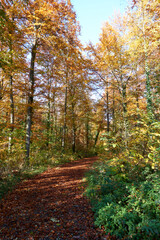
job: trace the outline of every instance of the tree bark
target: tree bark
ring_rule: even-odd
[[[123,113],[123,117],[124,133],[124,139],[125,145],[127,148],[128,144],[128,128],[127,113],[127,107],[126,92],[126,84],[124,83],[122,83],[122,103]]]
[[[10,127],[9,140],[8,147],[8,151],[10,154],[12,150],[13,140],[14,124],[14,105],[13,88],[13,75],[12,77],[13,72],[12,67],[13,69],[13,54],[12,50],[13,52],[12,43],[12,39],[10,39],[9,44],[10,56],[11,72],[9,74],[9,79],[10,95]],[[10,34],[12,34],[12,30],[11,29]],[[13,18],[12,21],[14,20]]]
[[[13,89],[13,79],[11,75],[10,77],[10,109],[11,107],[10,114],[10,130],[9,139],[8,150],[10,154],[12,150],[13,140],[14,124],[14,104]]]
[[[113,87],[113,102],[112,111],[113,125],[113,132],[116,132],[116,128],[115,117],[115,90]]]
[[[147,107],[149,118],[153,120],[154,116],[153,105],[152,101],[151,88],[150,83],[149,72],[148,67],[146,62],[145,72],[146,76],[146,91],[147,103]]]
[[[3,96],[4,87],[3,83],[2,70],[0,67],[0,100],[2,100]]]
[[[67,102],[68,98],[67,93],[68,93],[68,89],[67,84],[68,86],[68,72],[67,72],[66,76],[66,80],[65,95],[64,110],[64,120],[63,131],[62,146],[62,151],[65,152],[66,144],[66,135],[67,121]]]
[[[35,84],[34,76],[35,60],[36,58],[37,42],[36,40],[35,42],[32,46],[31,53],[30,73],[29,74],[29,85],[28,102],[27,114],[26,125],[26,162],[27,166],[29,164],[30,148],[31,130],[32,123],[33,107],[34,88],[34,82]]]
[[[109,111],[109,97],[108,86],[107,88],[106,96],[107,104],[107,131],[109,134],[110,127],[110,123],[109,114],[110,116]]]
[[[51,104],[50,99],[51,95],[50,97],[51,91],[51,86],[50,79],[48,79],[48,89],[49,87],[48,94],[48,107],[47,122],[47,145],[46,143],[47,147],[49,147],[50,139],[50,135],[51,121]]]
[[[142,13],[143,21],[142,26],[143,38],[144,57],[145,61],[144,64],[145,62],[145,67],[146,83],[146,94],[147,106],[148,116],[152,123],[154,117],[154,113],[152,99],[151,90],[150,79],[149,77],[150,71],[148,63],[148,51],[149,45],[146,40],[146,30],[145,17],[146,11],[145,13],[144,4],[142,0]]]
[[[86,121],[86,148],[88,151],[89,143],[89,119],[88,114],[87,112]]]
[[[74,104],[72,101],[72,150],[74,154],[76,151],[76,130],[75,119]]]

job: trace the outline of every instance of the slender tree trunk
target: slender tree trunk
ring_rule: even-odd
[[[54,97],[53,96],[53,101],[51,105],[51,110],[52,108],[51,113],[52,111],[51,116],[51,139],[54,144],[55,138],[55,107],[54,103],[55,105],[54,101]]]
[[[3,83],[2,70],[0,67],[0,100],[2,100],[3,96],[3,87],[4,89]]]
[[[50,104],[50,99],[48,99],[48,110],[47,123],[47,147],[49,147],[50,139],[50,131],[51,123],[50,125],[51,121],[51,117]]]
[[[115,117],[115,90],[113,87],[113,102],[112,111],[113,125],[113,132],[116,132],[116,128]]]
[[[55,109],[54,111],[55,105],[54,107],[54,102],[51,102],[51,112],[50,116],[51,120],[49,121],[51,121],[50,128],[50,140],[52,143],[52,144],[51,148],[54,149],[55,137],[55,117],[54,113]]]
[[[10,109],[11,107],[10,114],[10,130],[9,139],[8,150],[10,154],[12,150],[13,140],[14,124],[14,105],[13,90],[13,79],[11,75],[10,77]]]
[[[102,124],[103,120],[100,124],[100,125],[96,133],[94,145],[95,148],[98,141],[99,135],[101,131]]]
[[[137,84],[136,89],[136,101],[137,115],[137,121],[136,126],[139,126],[140,115],[139,112],[140,108],[139,107],[139,90],[140,92],[139,85],[138,76],[136,72],[136,84],[137,82],[136,86]]]
[[[88,114],[87,112],[86,123],[86,148],[88,151],[89,143],[89,119]]]
[[[56,145],[57,141],[57,129],[58,131],[57,126],[57,119],[56,108],[54,104],[54,141]]]
[[[145,17],[144,4],[142,0],[142,9],[143,13],[142,11],[143,17],[143,24],[142,28],[143,26],[142,32],[143,30],[143,42],[145,62],[145,67],[146,83],[146,91],[147,107],[148,115],[151,120],[152,121],[154,117],[154,113],[152,100],[151,89],[150,80],[150,76],[149,78],[150,71],[148,63],[148,48],[149,46],[146,40],[146,33],[145,24],[146,26],[145,21]]]
[[[11,68],[11,71],[9,78],[10,94],[10,128],[9,139],[8,150],[10,154],[12,150],[13,140],[14,124],[14,104],[13,89],[13,79],[12,75],[13,73]],[[12,69],[13,67],[13,56],[12,49],[13,51],[12,46],[12,41],[10,38],[10,44],[9,48],[10,52],[10,61],[11,67]],[[12,35],[12,32],[11,33]]]
[[[52,102],[52,118],[51,123],[52,121],[51,131],[52,141],[56,146],[57,140],[57,115],[56,110],[55,99],[56,95],[55,97],[55,92],[53,93]],[[56,86],[55,87],[56,89]]]
[[[125,145],[127,148],[128,144],[128,128],[127,113],[127,106],[126,91],[126,84],[124,83],[122,83],[122,103],[123,113],[123,117],[124,133],[124,139]]]
[[[109,114],[110,116],[109,111],[109,95],[108,86],[107,88],[106,96],[107,104],[107,131],[109,134],[110,126],[110,121],[109,116],[110,118]]]
[[[76,151],[76,130],[75,119],[74,104],[72,101],[72,150],[74,154]]]
[[[100,132],[100,129],[98,129],[96,134],[94,146],[95,147],[97,143]]]
[[[66,71],[66,80],[65,95],[64,110],[64,120],[63,131],[62,146],[62,151],[65,152],[66,144],[66,140],[67,124],[67,112],[68,96],[68,68]]]
[[[137,72],[136,73],[136,102],[138,112],[139,110],[139,93],[140,89],[139,88],[139,84]],[[137,70],[137,69],[136,68],[136,70]]]
[[[3,78],[3,74],[2,76],[3,71],[4,71],[2,66],[1,65],[0,63],[0,100],[2,100],[3,96],[3,86],[4,88],[3,83],[4,85]],[[1,43],[1,47],[0,51],[2,51],[3,50],[2,45]]]
[[[139,98],[137,93],[136,100],[137,110],[139,110]],[[139,119],[139,114],[138,117]],[[137,90],[136,89],[136,91],[137,91]]]
[[[145,67],[146,83],[146,93],[147,105],[147,109],[149,118],[153,120],[154,113],[153,108],[152,97],[151,92],[150,77],[149,78],[150,73],[149,66],[148,67],[148,62],[147,57],[148,59],[147,53],[147,49],[145,37],[144,35],[144,44],[145,60]]]
[[[67,121],[67,99],[68,95],[67,97],[68,88],[66,85],[65,92],[65,96],[64,111],[64,118],[63,133],[62,144],[62,148],[63,152],[65,152],[66,144],[66,135]]]
[[[51,120],[51,109],[50,94],[50,88],[51,88],[50,84],[50,80],[48,78],[48,88],[49,86],[48,95],[48,107],[47,122],[47,147],[49,147],[50,139],[50,134]]]
[[[27,166],[29,164],[30,148],[31,130],[32,121],[33,109],[33,104],[34,86],[34,82],[35,84],[34,77],[34,72],[36,56],[37,42],[36,40],[35,42],[32,46],[31,55],[31,62],[30,66],[29,81],[29,86],[28,103],[27,113],[26,126],[26,162]]]
[[[149,70],[147,65],[147,61],[146,63],[145,71],[146,77],[146,91],[147,103],[147,107],[149,118],[153,120],[154,116],[153,105],[151,91],[150,81],[149,74]]]
[[[64,126],[60,124],[59,132],[61,137],[60,140],[61,148],[63,154],[63,128]]]

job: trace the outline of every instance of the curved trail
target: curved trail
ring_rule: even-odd
[[[23,182],[1,202],[0,207],[0,240],[21,240],[25,239],[36,240],[70,240],[74,239],[87,240],[95,240],[102,239],[102,234],[100,230],[95,228],[93,222],[93,214],[90,206],[86,198],[83,196],[84,188],[82,184],[85,171],[98,159],[94,157],[92,158],[87,158],[63,165],[60,167],[50,169],[32,179]]]

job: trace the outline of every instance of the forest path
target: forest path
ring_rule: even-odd
[[[87,200],[83,195],[84,190],[83,181],[84,174],[88,169],[97,159],[97,157],[90,158],[86,158],[70,163],[65,164],[60,167],[49,169],[43,173],[31,179],[24,181],[0,203],[0,240],[21,240],[25,239],[32,240],[70,240],[74,239],[87,240],[95,240],[102,239],[100,230],[95,228],[93,222],[93,214],[90,206]]]

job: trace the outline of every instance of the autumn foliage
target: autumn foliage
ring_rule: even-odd
[[[129,174],[133,171],[136,176],[144,172],[144,168],[148,166],[150,170],[149,174],[158,172],[160,165],[160,141],[159,106],[160,102],[159,71],[160,66],[159,25],[160,8],[159,1],[147,0],[131,1],[124,15],[115,15],[111,21],[107,21],[103,24],[98,44],[94,45],[91,43],[85,48],[79,40],[80,28],[74,9],[70,1],[30,0],[25,1],[19,0],[10,1],[2,0],[0,4],[0,130],[0,173],[4,178],[15,170],[20,171],[27,167],[53,163],[73,155],[79,157],[99,154],[107,164],[111,161],[111,172],[117,166],[121,173],[120,182],[127,176],[128,179],[133,180]],[[96,224],[105,224],[100,214]],[[117,233],[121,236],[127,233],[127,227],[125,233]],[[134,229],[135,234],[139,234],[138,230]],[[107,210],[106,201],[103,207]],[[134,194],[135,188],[129,194]],[[120,181],[115,179],[117,185]],[[145,177],[143,181],[149,181]],[[98,188],[94,193],[98,194]]]
[[[76,15],[70,2],[71,1],[2,1],[1,6],[1,37],[0,41],[1,47],[0,67],[1,71],[0,87],[1,127],[1,136],[0,140],[1,148],[1,160],[2,168],[7,169],[16,168],[21,165],[31,165],[36,154],[45,155],[49,158],[53,156],[53,152],[65,153],[67,149],[71,152],[82,151],[87,148],[90,134],[86,129],[87,113],[89,116],[92,108],[90,99],[88,98],[89,86],[89,78],[87,74],[87,63],[82,54],[82,46],[78,38],[80,28],[76,19]],[[88,108],[88,112],[84,109]]]

